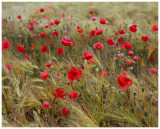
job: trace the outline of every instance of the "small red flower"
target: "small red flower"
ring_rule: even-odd
[[[43,80],[46,80],[48,78],[49,74],[48,72],[42,72],[40,75]]]
[[[89,11],[91,15],[92,14],[95,12],[92,10]]]
[[[18,44],[17,50],[20,52],[24,52],[26,50],[23,46],[19,45]]]
[[[135,62],[138,62],[138,57],[134,56],[136,57],[133,58]]]
[[[17,18],[20,19],[21,19],[21,15],[17,15]]]
[[[99,20],[100,24],[106,24],[106,20],[105,19],[101,19]]]
[[[133,81],[127,77],[123,75],[119,75],[117,79],[117,81],[119,85],[121,88],[121,90],[125,91],[126,90],[130,87],[128,86],[131,86],[133,83]]]
[[[47,35],[43,32],[40,32],[40,36],[43,38],[47,37],[45,36]]]
[[[40,8],[40,12],[44,12],[44,8]]]
[[[131,43],[127,42],[125,42],[125,48],[128,49],[132,49],[132,47]]]
[[[152,27],[152,31],[157,31],[158,29],[158,25],[155,25]]]
[[[129,27],[130,31],[131,31],[135,33],[136,33],[137,29],[137,25],[132,25]]]
[[[95,35],[95,36],[99,35],[103,33],[103,29],[100,28],[96,30]]]
[[[100,75],[101,77],[103,73],[103,77],[106,77],[107,79],[108,73],[105,71],[102,72],[101,70]]]
[[[11,48],[11,45],[9,41],[2,41],[2,50],[9,49]]]
[[[156,69],[154,68],[150,69],[150,70],[153,74],[156,73]]]
[[[64,18],[66,16],[63,12],[61,15],[61,18]]]
[[[129,51],[128,54],[128,55],[132,56],[133,55],[133,51]]]
[[[45,28],[48,28],[50,26],[47,24],[45,24]]]
[[[115,35],[118,35],[119,33],[120,32],[115,32]]]
[[[32,45],[32,48],[35,49],[36,47],[36,45]]]
[[[32,31],[34,28],[33,24],[32,26],[28,26],[28,29]]]
[[[154,57],[151,56],[149,59],[151,62],[154,60]]]
[[[92,17],[92,21],[95,21],[96,19],[96,17]]]
[[[57,37],[58,36],[58,32],[56,31],[55,30],[52,34],[52,35]]]
[[[52,64],[49,62],[45,64],[46,65],[44,66],[51,67]]]
[[[63,99],[66,99],[64,97],[67,95],[62,93],[64,93],[64,89],[61,90],[59,87],[58,90],[57,88],[55,94],[53,91],[53,94],[55,97],[53,101],[55,101],[55,99],[59,97]]]
[[[81,29],[78,29],[77,32],[82,33],[83,31],[82,27]]]
[[[61,41],[62,45],[67,46],[71,45],[72,42],[71,41],[68,37],[63,37]]]
[[[49,109],[50,107],[50,106],[49,102],[45,101],[43,103],[43,108]]]
[[[26,53],[24,53],[24,58],[28,59],[29,61],[29,55]]]
[[[122,71],[122,74],[125,75],[127,74],[127,71]]]
[[[66,108],[63,108],[63,115],[64,115],[68,114],[69,110],[70,109],[66,110]]]
[[[83,56],[82,60],[88,59],[86,60],[88,60],[92,58],[93,56],[93,54],[91,52],[87,51],[86,50],[83,54]]]
[[[64,52],[63,48],[59,47],[58,46],[57,53],[60,54],[64,54]]]
[[[51,21],[49,23],[50,26],[54,25],[54,23],[55,22]]]
[[[112,39],[107,39],[106,43],[107,41],[107,45],[108,43],[110,46],[114,45],[114,43]]]
[[[56,20],[53,22],[57,25],[61,24],[60,23],[60,20]]]
[[[94,58],[92,58],[86,61],[88,61],[88,64],[96,64],[94,60]]]
[[[120,44],[123,44],[123,37],[120,37],[118,40],[119,45]]]
[[[147,36],[143,36],[142,35],[141,40],[145,41],[149,41],[149,37]]]
[[[69,94],[69,99],[73,99],[78,97],[80,95],[74,91]]]
[[[121,45],[123,46],[119,45],[119,46],[123,51],[125,49],[125,45]]]
[[[70,70],[69,70],[67,75],[70,82],[72,82],[76,79],[79,79],[81,77],[82,73],[81,69],[76,69],[75,67],[71,67]]]
[[[121,34],[125,34],[125,32],[122,28],[119,33]]]
[[[103,48],[103,44],[101,43],[95,43],[93,47],[98,50],[102,50]]]
[[[45,45],[44,44],[41,48],[41,52],[45,53],[46,51],[47,53],[47,46]]]
[[[131,61],[129,60],[126,62],[127,66],[130,66],[131,65]]]
[[[80,27],[81,26],[77,25],[77,29],[80,29]]]
[[[10,65],[9,64],[5,64],[5,66],[8,70],[9,71],[13,70],[12,69]]]
[[[71,41],[71,46],[75,46],[75,41]]]

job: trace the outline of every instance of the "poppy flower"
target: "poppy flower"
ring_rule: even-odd
[[[129,51],[128,54],[128,55],[132,56],[133,55],[133,51]]]
[[[53,101],[55,101],[55,99],[59,97],[63,99],[66,99],[64,97],[67,95],[62,93],[64,93],[64,89],[62,89],[58,88],[58,90],[57,88],[55,94],[53,91],[53,94],[55,97]]]
[[[119,33],[120,32],[115,32],[115,35],[118,35]]]
[[[47,46],[45,45],[44,44],[41,48],[41,52],[45,53],[46,51],[47,53]]]
[[[154,57],[151,56],[149,59],[151,62],[154,60]]]
[[[100,28],[96,30],[95,35],[95,36],[99,35],[103,33],[103,29]]]
[[[131,31],[135,33],[136,33],[137,29],[137,25],[132,25],[129,27],[130,31]]]
[[[45,36],[47,35],[43,32],[40,32],[40,36],[43,38],[47,37]]]
[[[119,45],[120,44],[123,44],[123,37],[120,37],[118,40]]]
[[[152,31],[157,31],[158,29],[158,25],[155,25],[152,27]]]
[[[8,70],[9,71],[13,70],[12,69],[10,65],[9,64],[5,64],[5,66]]]
[[[88,64],[96,64],[94,60],[94,58],[90,58],[92,59],[87,60]]]
[[[96,17],[92,17],[92,21],[95,21],[96,19]]]
[[[136,57],[133,58],[135,62],[138,62],[138,57],[134,56]]]
[[[36,45],[32,45],[32,48],[35,49],[36,47]]]
[[[70,109],[66,110],[66,108],[63,108],[63,115],[64,115],[68,114],[69,110]]]
[[[95,34],[96,31],[95,30],[91,30],[90,34],[91,32],[90,37],[91,39]]]
[[[125,75],[127,74],[127,71],[122,71],[122,74]]]
[[[32,26],[29,26],[28,29],[32,31],[34,28],[33,24]]]
[[[24,52],[26,50],[23,46],[19,45],[18,44],[17,49],[19,52]]]
[[[81,26],[77,25],[77,29],[80,29],[80,27]]]
[[[71,41],[68,37],[63,37],[61,41],[62,45],[67,46],[71,45],[72,42]]]
[[[158,101],[155,101],[155,106],[159,105],[158,104]]]
[[[20,19],[21,19],[21,15],[17,15],[17,18]]]
[[[156,69],[154,68],[150,69],[150,70],[153,74],[156,73]]]
[[[127,42],[125,42],[125,48],[128,49],[132,49],[132,47],[131,43]]]
[[[29,55],[26,53],[24,53],[24,58],[28,59],[29,61]]]
[[[57,37],[58,36],[58,32],[56,31],[55,30],[52,34],[52,35]]]
[[[82,73],[81,69],[76,69],[75,67],[71,67],[70,70],[69,70],[67,75],[70,82],[72,82],[76,79],[79,79],[81,77]]]
[[[149,37],[147,36],[143,36],[142,35],[141,40],[145,41],[149,41]]]
[[[48,28],[50,26],[47,24],[45,24],[45,28]]]
[[[51,67],[52,64],[49,62],[45,64],[46,65],[44,66]]]
[[[108,75],[109,74],[105,71],[102,72],[101,70],[100,75],[101,77],[103,73],[103,77],[107,77]]]
[[[118,56],[118,57],[123,58],[124,54],[123,56],[123,53],[119,53]]]
[[[120,49],[124,50],[125,49],[125,45],[119,45]]]
[[[91,15],[92,14],[95,12],[92,10],[89,11]]]
[[[95,43],[93,47],[98,50],[102,50],[103,48],[103,44],[101,43]]]
[[[57,13],[57,10],[54,10],[54,13]]]
[[[51,21],[49,23],[50,26],[54,25],[54,23],[55,22]]]
[[[43,103],[43,108],[49,109],[50,107],[50,106],[49,102],[45,101]]]
[[[2,41],[2,50],[9,49],[11,48],[11,45],[9,41]]]
[[[77,32],[82,33],[83,31],[82,27],[81,29],[78,29]]]
[[[59,47],[58,46],[57,53],[60,54],[64,54],[63,48]]]
[[[75,41],[71,41],[71,46],[75,46]]]
[[[86,50],[83,54],[83,56],[82,60],[88,59],[86,60],[88,60],[92,58],[93,56],[93,54],[91,52],[87,51]]]
[[[35,38],[36,36],[36,34],[32,34],[32,37]]]
[[[84,71],[85,67],[83,63],[82,64],[81,62],[81,67]]]
[[[107,39],[107,41],[106,41],[110,46],[114,45],[114,43],[112,39]]]
[[[81,34],[81,37],[84,37],[84,34]]]
[[[131,61],[129,60],[126,62],[127,66],[130,66],[131,65]]]
[[[45,11],[44,8],[40,8],[40,11],[41,13]]]
[[[122,28],[119,33],[121,34],[125,34],[125,32]]]
[[[41,79],[46,80],[48,78],[49,74],[48,72],[41,72],[40,77],[41,75]]]
[[[131,86],[133,83],[133,81],[127,77],[123,75],[119,75],[117,79],[117,81],[119,85],[121,88],[121,90],[125,91],[126,90],[130,87],[128,86]]]
[[[61,15],[61,18],[64,18],[66,16],[63,12]]]
[[[80,95],[74,91],[69,94],[69,99],[73,99],[78,97]]]
[[[53,22],[57,25],[61,24],[60,23],[60,20],[56,20]]]
[[[101,19],[99,20],[100,24],[106,24],[106,20],[105,19]]]

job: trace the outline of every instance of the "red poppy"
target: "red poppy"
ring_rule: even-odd
[[[92,21],[95,21],[96,19],[96,17],[92,17]]]
[[[69,110],[70,109],[66,110],[66,108],[63,108],[63,115],[64,115],[68,114]]]
[[[96,30],[95,35],[95,36],[99,35],[103,33],[103,29],[100,28]]]
[[[10,65],[9,64],[5,64],[5,66],[8,70],[9,71],[13,70],[12,69]]]
[[[83,54],[83,56],[82,60],[88,59],[86,60],[88,60],[92,58],[93,56],[93,54],[91,52],[87,51],[86,50]]]
[[[123,51],[125,49],[125,45],[121,45],[123,46],[119,45],[119,46]]]
[[[130,66],[131,65],[131,61],[129,60],[126,62],[127,66]]]
[[[138,62],[138,57],[134,56],[136,57],[133,58],[135,62]]]
[[[29,26],[28,29],[32,31],[34,28],[33,24],[32,26]]]
[[[93,14],[95,12],[92,10],[90,10],[90,14]]]
[[[64,52],[63,48],[58,47],[57,52],[59,54],[64,54]]]
[[[20,19],[21,19],[21,15],[17,15],[17,18]]]
[[[36,45],[32,45],[32,48],[35,49],[36,47]]]
[[[53,22],[57,25],[61,24],[60,23],[60,20],[56,20]]]
[[[120,44],[123,44],[123,37],[120,37],[118,40],[119,45]]]
[[[117,79],[117,81],[119,85],[121,88],[121,90],[125,91],[126,90],[130,87],[128,86],[131,86],[133,83],[133,81],[127,77],[123,75],[119,75]]]
[[[47,37],[45,36],[47,35],[43,32],[40,32],[40,36],[43,38]]]
[[[152,31],[157,31],[158,29],[158,25],[155,25],[152,27]]]
[[[101,70],[100,75],[101,77],[103,72],[103,77],[107,77],[108,75],[109,74],[105,71],[102,72]]]
[[[103,44],[101,43],[95,43],[93,47],[98,50],[102,50],[103,48]]]
[[[158,104],[158,101],[155,101],[155,106],[159,105]]]
[[[61,41],[62,45],[67,46],[71,45],[72,42],[71,41],[68,37],[63,37]]]
[[[133,55],[133,51],[129,51],[128,54],[128,55],[132,56]]]
[[[23,46],[19,45],[18,44],[17,49],[19,52],[24,52],[26,50]]]
[[[44,66],[51,67],[52,64],[49,62],[45,64],[46,65]]]
[[[149,41],[149,37],[147,36],[143,36],[142,35],[141,40],[145,41]]]
[[[118,35],[119,33],[120,32],[115,32],[115,35]]]
[[[43,80],[46,80],[48,78],[49,74],[48,72],[42,72],[40,75]]]
[[[88,64],[96,64],[94,60],[94,58],[92,58],[86,61],[88,61]]]
[[[84,37],[84,34],[81,34],[81,37]]]
[[[50,26],[47,24],[45,24],[45,28],[48,28]]]
[[[69,99],[73,99],[78,97],[80,95],[74,91],[69,94]]]
[[[119,33],[121,34],[125,34],[125,32],[122,28]]]
[[[79,79],[81,77],[82,73],[81,69],[76,69],[75,67],[71,67],[70,70],[69,70],[67,75],[70,82],[72,82],[76,79]]]
[[[154,60],[154,57],[151,56],[149,59],[151,62]]]
[[[40,12],[44,12],[44,8],[40,8]]]
[[[51,21],[49,23],[50,26],[54,25],[54,23],[55,22]]]
[[[64,18],[66,16],[63,12],[61,15],[61,18]]]
[[[150,70],[153,74],[156,73],[156,69],[154,68],[150,69]]]
[[[71,41],[71,46],[75,46],[75,41]]]
[[[107,39],[107,41],[106,41],[110,46],[114,45],[114,43],[112,39]]]
[[[29,55],[26,53],[24,53],[24,58],[28,59],[29,61]]]
[[[125,42],[125,48],[128,49],[132,49],[132,47],[131,43],[127,42]]]
[[[130,31],[131,31],[135,33],[136,33],[137,29],[137,25],[132,25],[129,27]]]
[[[47,46],[45,45],[44,44],[41,48],[41,52],[45,53],[46,51],[47,53]]]
[[[54,13],[57,13],[57,10],[54,10]]]
[[[82,33],[83,31],[82,27],[81,29],[78,29],[77,32]]]
[[[9,41],[2,41],[2,50],[9,49],[11,48],[11,45]]]
[[[96,31],[95,30],[91,30],[90,34],[91,32],[90,37],[91,39],[95,34]]]
[[[64,93],[64,89],[62,89],[58,88],[58,90],[57,88],[55,94],[53,91],[53,94],[55,97],[53,101],[55,101],[55,99],[59,97],[63,99],[66,99],[64,97],[67,95],[62,93]]]
[[[49,109],[50,107],[50,106],[49,102],[45,101],[43,103],[43,108]]]
[[[127,71],[122,71],[122,74],[125,75],[127,74]]]
[[[81,26],[77,25],[77,29],[80,29],[80,27]]]
[[[105,19],[101,19],[99,20],[100,24],[106,24],[106,20]]]
[[[52,35],[57,37],[58,36],[58,32],[56,31],[55,30],[52,34]]]

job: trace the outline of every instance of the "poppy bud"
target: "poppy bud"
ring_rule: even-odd
[[[82,70],[83,69],[85,69],[85,67],[83,63],[81,65]]]

